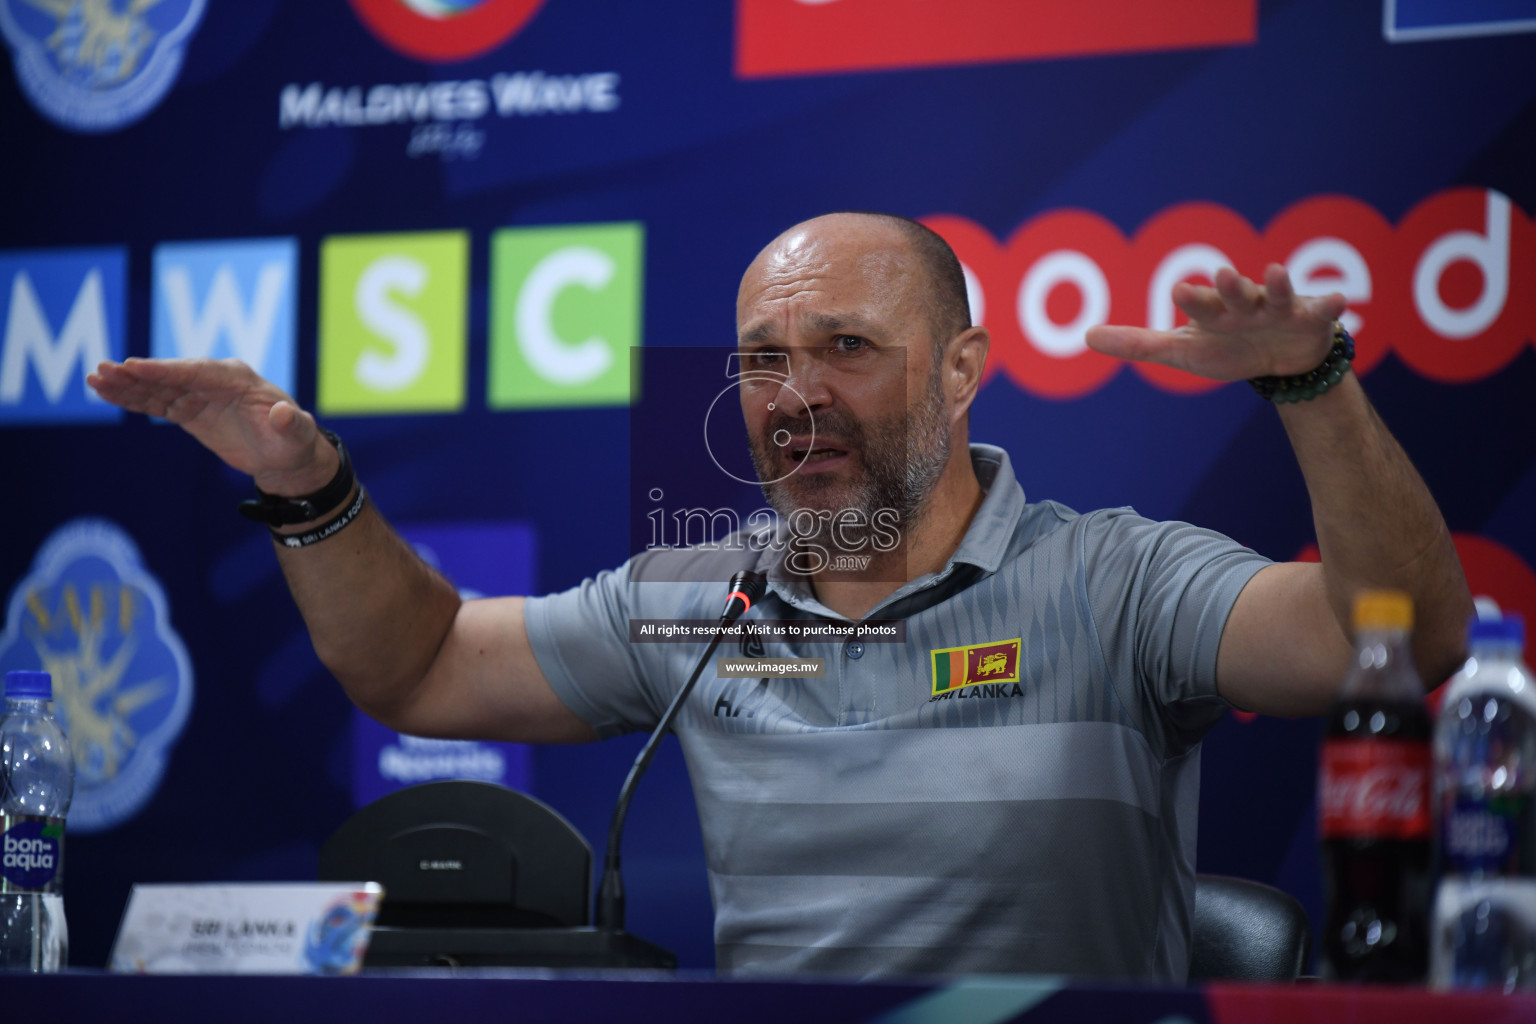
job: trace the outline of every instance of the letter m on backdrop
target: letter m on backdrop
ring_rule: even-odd
[[[126,250],[119,248],[0,252],[0,385],[0,426],[117,421],[123,413],[99,398],[85,383],[85,376],[103,359],[122,359],[126,351],[125,328]]]
[[[155,248],[151,352],[158,358],[238,358],[291,395],[295,389],[297,242],[291,238],[207,242],[167,243]]]

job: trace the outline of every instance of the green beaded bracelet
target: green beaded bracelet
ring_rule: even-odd
[[[1249,379],[1249,383],[1260,397],[1278,404],[1286,404],[1310,400],[1323,394],[1339,383],[1348,370],[1355,355],[1355,341],[1341,323],[1334,322],[1333,344],[1325,360],[1316,368],[1306,373],[1288,376],[1269,376]]]

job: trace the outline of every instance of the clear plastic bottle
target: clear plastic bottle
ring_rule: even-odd
[[[58,971],[67,963],[68,936],[62,894],[65,820],[73,794],[74,762],[67,738],[52,713],[52,681],[47,672],[13,671],[6,674],[4,716],[0,720],[0,904],[0,969],[28,971]]]
[[[1320,830],[1329,908],[1321,943],[1327,977],[1337,980],[1403,983],[1422,982],[1428,967],[1428,914],[1431,891],[1430,724],[1422,685],[1407,644],[1412,622],[1411,598],[1394,590],[1362,592],[1354,605],[1355,657],[1328,720],[1320,767]]]
[[[1536,985],[1536,679],[1521,659],[1525,626],[1519,615],[1476,620],[1469,629],[1470,659],[1447,686],[1435,730],[1435,803],[1441,880],[1434,908],[1432,980],[1437,987],[1483,987],[1511,991]]]

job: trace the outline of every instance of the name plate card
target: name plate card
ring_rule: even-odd
[[[353,973],[360,969],[383,890],[377,883],[322,883],[134,885],[112,952],[109,969],[116,972],[160,974],[271,974],[332,975]]]

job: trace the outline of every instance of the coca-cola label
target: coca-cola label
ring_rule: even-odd
[[[1430,752],[1427,743],[1399,740],[1334,739],[1325,741],[1322,753],[1320,785],[1321,834],[1324,839],[1366,837],[1397,839],[1422,839],[1432,834],[1429,796]]]

